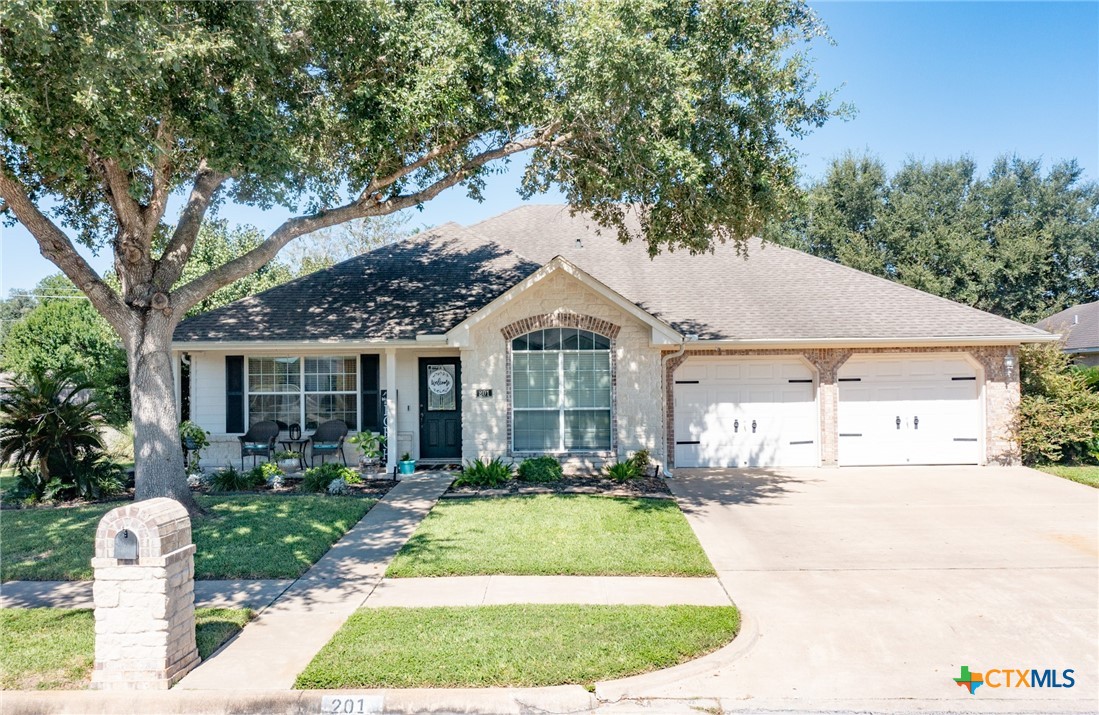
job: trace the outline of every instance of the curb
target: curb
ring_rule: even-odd
[[[8,691],[3,694],[4,715],[40,715],[44,713],[79,713],[83,715],[198,715],[230,713],[237,715],[314,715],[320,713],[351,713],[358,715],[381,713],[498,713],[502,715],[525,715],[532,712],[566,715],[592,712],[598,705],[594,697],[579,685],[538,688],[367,690],[240,691],[230,692],[173,690],[156,692],[59,691],[49,692]]]

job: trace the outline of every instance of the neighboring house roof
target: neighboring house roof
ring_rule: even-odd
[[[1038,322],[1037,327],[1050,332],[1060,333],[1065,336],[1065,351],[1070,352],[1088,352],[1099,351],[1099,301],[1069,307]]]
[[[696,334],[703,340],[763,341],[988,339],[1025,341],[1049,336],[1043,331],[797,251],[753,240],[747,244],[747,258],[738,255],[732,245],[718,244],[712,254],[663,253],[651,260],[643,245],[624,245],[584,216],[571,216],[566,205],[526,205],[464,229],[451,223],[183,322],[176,330],[175,341],[358,340],[405,338],[446,332],[558,255],[683,334]]]

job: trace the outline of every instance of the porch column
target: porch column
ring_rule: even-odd
[[[822,349],[805,352],[805,357],[816,367],[818,374],[819,404],[820,412],[821,466],[833,467],[838,465],[838,406],[839,394],[837,378],[838,370],[852,354],[850,350],[836,350]]]
[[[386,348],[385,356],[386,360],[386,416],[387,472],[391,473],[396,468],[399,456],[397,452],[398,447],[397,440],[397,371],[396,348]]]

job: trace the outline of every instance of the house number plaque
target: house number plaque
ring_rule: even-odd
[[[476,391],[476,397],[483,398],[492,397],[494,391],[490,388],[477,388]]]

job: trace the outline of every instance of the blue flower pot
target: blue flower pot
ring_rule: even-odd
[[[399,473],[403,475],[410,475],[414,473],[416,464],[415,460],[410,460],[408,461],[400,461],[398,465]]]

